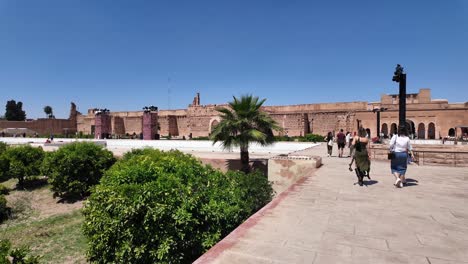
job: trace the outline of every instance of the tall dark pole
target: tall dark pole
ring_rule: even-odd
[[[380,109],[376,112],[377,116],[377,136],[380,140]]]
[[[407,128],[406,127],[406,75],[403,71],[403,67],[399,64],[398,63],[392,80],[399,83],[399,127]]]
[[[406,74],[401,74],[400,78],[399,89],[399,123],[400,127],[406,127]]]

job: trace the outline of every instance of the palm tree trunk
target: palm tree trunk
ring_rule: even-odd
[[[248,147],[241,147],[240,156],[241,159],[242,171],[246,173],[247,175],[250,171],[249,160],[249,154]]]

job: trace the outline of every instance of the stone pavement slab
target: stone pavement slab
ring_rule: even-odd
[[[310,154],[320,155],[324,165],[313,174],[308,176],[277,197],[199,259],[195,263],[384,263],[412,263],[416,264],[455,263],[468,263],[468,172],[467,168],[437,167],[410,165],[407,172],[409,185],[401,189],[393,187],[394,179],[390,172],[389,161],[372,161],[371,175],[372,179],[367,186],[358,187],[356,175],[348,170],[349,158],[326,157],[326,146],[322,146],[306,150]]]

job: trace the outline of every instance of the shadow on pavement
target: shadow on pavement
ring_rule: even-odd
[[[378,183],[378,181],[374,180],[370,180],[368,181],[364,181],[364,185],[373,185]]]
[[[414,179],[410,178],[406,178],[406,183],[403,185],[406,187],[416,186],[418,185],[418,181]]]

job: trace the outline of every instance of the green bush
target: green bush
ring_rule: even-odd
[[[5,155],[4,154],[6,151],[8,147],[8,146],[6,143],[2,142],[0,142],[0,181],[4,181],[8,180],[9,162]]]
[[[76,142],[66,145],[51,154],[47,155],[42,166],[42,170],[43,174],[49,177],[49,181],[55,194],[59,196],[69,195],[72,196],[83,196],[88,195],[91,187],[98,184],[104,172],[115,163],[115,159],[112,153],[93,143],[89,142]]]
[[[0,154],[4,153],[8,147],[8,145],[6,143],[2,142],[0,142]]]
[[[25,246],[18,248],[12,249],[11,242],[8,240],[0,240],[0,264],[38,264],[39,262],[40,256],[35,256],[30,253],[30,248]],[[11,257],[11,262],[9,261]]]
[[[0,264],[8,264],[10,263],[8,258],[10,249],[11,249],[11,242],[8,240],[6,240],[0,239]]]
[[[44,152],[42,148],[33,147],[29,145],[25,145],[23,146],[11,147],[6,150],[3,154],[8,162],[8,166],[7,177],[12,178],[18,178],[18,187],[23,187],[24,182],[27,177],[39,175],[42,161],[44,157]]]
[[[304,138],[305,138],[305,141],[310,142],[321,142],[325,141],[325,137],[321,135],[315,134],[306,134]]]
[[[296,136],[292,137],[284,136],[275,136],[275,141],[290,141],[309,142],[323,142],[325,137],[321,135],[315,134],[307,134],[304,136]]]
[[[4,195],[0,195],[0,223],[4,220],[6,220],[10,214],[11,209],[8,207],[7,206],[7,201]]]
[[[193,140],[210,140],[210,138],[209,137],[205,137],[201,136],[202,137],[197,137],[190,139]]]
[[[274,136],[275,141],[284,141],[288,142],[289,141],[293,141],[294,139],[294,138],[286,136]]]
[[[9,188],[8,188],[5,186],[1,184],[0,185],[0,195],[5,195],[9,194],[9,190],[10,192]]]
[[[83,210],[85,218],[83,226],[84,233],[89,242],[88,257],[92,262],[101,263],[190,263],[225,236],[257,210],[271,200],[273,191],[266,177],[256,172],[247,175],[241,172],[229,172],[225,174],[208,166],[204,166],[195,158],[177,151],[163,152],[151,149],[131,151],[106,172],[99,185],[95,187]]]

